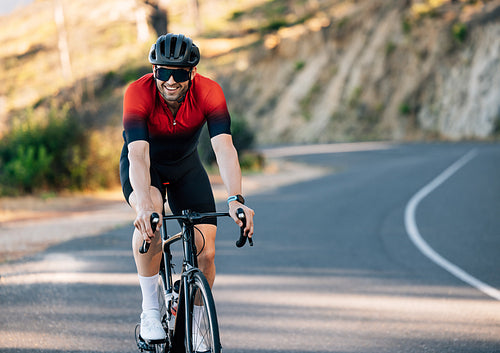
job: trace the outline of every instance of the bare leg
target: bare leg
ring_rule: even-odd
[[[142,245],[144,238],[137,229],[135,229],[133,235],[132,245],[134,257],[139,275],[145,277],[149,277],[158,274],[162,255],[161,250],[161,238],[159,230],[155,233],[155,236],[151,243],[149,250],[146,254],[140,254],[139,250]],[[150,191],[156,213],[161,214],[163,209],[163,200],[158,189],[151,186]],[[131,193],[129,201],[135,211],[136,199],[134,192]]]
[[[215,259],[215,240],[217,227],[215,225],[207,224],[201,224],[196,226],[199,230],[195,230],[195,235],[196,247],[199,253],[198,258],[198,266],[205,276],[211,288],[212,287],[215,279],[216,271],[214,259]],[[203,239],[199,232],[200,230],[203,234]]]

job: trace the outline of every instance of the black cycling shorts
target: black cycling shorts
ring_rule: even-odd
[[[157,188],[160,192],[164,201],[168,200],[168,204],[173,214],[181,214],[182,210],[190,210],[198,212],[215,212],[215,203],[212,190],[208,176],[201,162],[197,150],[176,163],[170,164],[161,164],[152,162],[150,167],[151,185]],[[126,144],[124,144],[120,159],[120,178],[125,199],[129,202],[129,197],[133,190],[129,178],[129,170],[128,149]],[[215,217],[204,220],[203,223],[217,225],[217,220]]]

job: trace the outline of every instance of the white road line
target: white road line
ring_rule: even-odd
[[[408,236],[417,248],[427,257],[435,263],[456,277],[481,291],[487,295],[497,300],[500,300],[500,291],[481,281],[472,276],[444,258],[429,246],[427,242],[422,237],[418,229],[415,218],[416,210],[420,202],[428,195],[443,183],[478,154],[476,150],[472,150],[454,163],[428,184],[420,190],[411,198],[406,207],[405,212],[405,225]]]
[[[309,145],[289,146],[276,148],[264,149],[262,151],[267,158],[279,158],[291,156],[296,156],[314,154],[342,153],[349,152],[384,150],[391,148],[394,144],[387,142],[359,142],[357,143],[339,143],[323,144]]]

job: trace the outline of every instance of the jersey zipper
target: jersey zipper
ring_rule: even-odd
[[[176,116],[172,113],[168,107],[169,106],[165,107],[166,104],[164,102],[160,102],[160,104],[166,116],[168,117],[172,116],[173,120],[172,119],[173,132],[175,132],[175,127],[177,123],[176,120]]]
[[[175,115],[173,114],[172,113],[173,119],[173,126],[176,126],[177,122],[176,121],[177,114],[178,115],[180,114],[182,109],[184,109],[184,102],[182,102],[180,106]]]

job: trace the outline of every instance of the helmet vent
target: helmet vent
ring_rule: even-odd
[[[177,38],[172,38],[170,43],[168,43],[169,45],[169,53],[168,57],[173,58],[175,58],[175,53],[174,51],[177,40]]]
[[[197,65],[200,59],[200,55],[199,50],[192,40],[192,39],[181,34],[176,35],[169,33],[170,34],[163,35],[158,38],[156,44],[151,49],[149,56],[149,60],[152,64],[159,65],[165,65],[187,67],[193,67]]]

